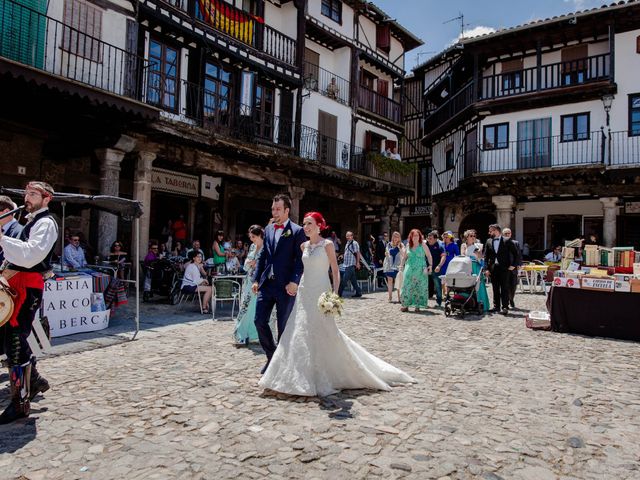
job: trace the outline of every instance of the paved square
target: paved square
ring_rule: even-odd
[[[57,479],[125,479],[322,478],[465,478],[543,480],[557,478],[596,479],[640,479],[640,355],[638,343],[527,330],[520,313],[447,319],[439,309],[420,314],[399,312],[399,305],[386,303],[386,292],[346,301],[346,316],[339,320],[342,330],[375,354],[410,373],[420,382],[388,392],[349,391],[320,400],[266,395],[256,386],[264,356],[258,351],[231,346],[232,322],[203,321],[201,316],[191,316],[191,322],[162,326],[153,325],[154,316],[171,319],[172,307],[144,307],[149,313],[138,340],[44,359],[40,364],[53,389],[33,404],[32,418],[0,429],[0,478]],[[518,295],[518,304],[529,309],[543,309],[543,295]],[[2,402],[7,398],[6,375],[2,375]]]

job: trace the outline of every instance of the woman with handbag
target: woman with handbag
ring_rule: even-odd
[[[417,229],[412,229],[408,237],[408,242],[402,262],[401,269],[403,272],[403,287],[401,297],[401,311],[406,312],[410,307],[414,307],[417,313],[422,308],[426,309],[428,305],[428,276],[431,271],[431,267],[433,260],[429,249],[425,243],[421,232]]]
[[[385,258],[383,262],[383,272],[386,279],[388,292],[388,302],[392,303],[392,296],[394,285],[404,253],[404,247],[402,243],[400,233],[396,231],[392,235],[391,241],[386,245],[385,252]],[[400,292],[398,288],[398,302],[400,302]]]

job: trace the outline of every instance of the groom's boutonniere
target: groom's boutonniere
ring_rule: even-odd
[[[286,231],[282,233],[281,237],[284,237],[285,238],[290,236],[292,232],[290,231],[292,230],[286,230]]]

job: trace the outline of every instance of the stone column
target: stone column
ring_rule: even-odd
[[[497,222],[501,228],[512,228],[512,217],[516,202],[516,198],[511,195],[499,195],[492,197],[492,201],[496,207],[496,212]]]
[[[603,206],[603,236],[604,246],[611,248],[616,245],[617,218],[618,212],[618,205],[617,207],[618,197],[604,197],[599,199]]]
[[[100,161],[100,195],[119,196],[120,165],[122,160],[126,152],[113,148],[97,149],[95,154]],[[98,245],[96,250],[101,257],[108,255],[111,244],[117,239],[118,221],[118,217],[113,214],[105,212],[99,212],[98,217]]]
[[[147,253],[148,248],[150,224],[150,214],[152,182],[151,180],[152,170],[152,164],[156,157],[156,153],[146,152],[138,152],[137,162],[134,177],[134,190],[133,194],[134,200],[142,202],[143,213],[139,220],[140,236],[140,253],[142,257]],[[131,242],[130,253],[135,252],[136,228],[134,223],[133,234]]]
[[[303,198],[306,191],[304,188],[300,187],[290,186],[289,189],[289,194],[291,198],[292,202],[292,206],[290,212],[290,217],[293,222],[299,224],[303,220],[299,216],[301,215],[300,208],[300,200]]]
[[[391,240],[392,233],[391,226],[391,216],[394,212],[395,208],[394,206],[385,206],[381,208],[380,233],[381,234],[387,231],[389,240]]]

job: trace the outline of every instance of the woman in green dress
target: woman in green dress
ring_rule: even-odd
[[[433,260],[430,252],[424,241],[422,233],[419,229],[412,229],[409,235],[407,247],[402,262],[404,280],[401,295],[401,311],[406,312],[410,307],[414,307],[417,313],[422,308],[426,309],[428,305],[428,276],[431,271]]]
[[[464,232],[463,237],[463,243],[461,247],[461,255],[470,257],[472,261],[472,273],[475,275],[479,275],[482,268],[481,264],[482,256],[482,243],[478,241],[476,231],[472,229]],[[484,276],[479,279],[479,286],[477,290],[477,300],[483,304],[483,309],[485,313],[489,311],[489,301]]]
[[[255,324],[255,316],[257,299],[257,295],[252,292],[253,277],[259,257],[262,252],[264,237],[264,232],[262,227],[258,225],[254,225],[250,227],[248,234],[252,244],[244,264],[246,275],[243,284],[240,310],[237,318],[234,333],[234,339],[237,346],[247,345],[258,341],[258,336]]]
[[[224,245],[224,233],[221,229],[217,233],[212,246],[212,256],[215,269],[219,273],[225,273],[225,266],[228,254],[225,250]]]

